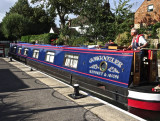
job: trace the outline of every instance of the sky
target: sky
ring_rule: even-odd
[[[2,20],[5,16],[6,12],[9,12],[9,10],[15,3],[16,2],[19,0],[0,0],[0,22],[2,22]],[[133,11],[135,12],[137,10],[144,0],[131,0],[131,3],[134,3],[132,10]],[[109,0],[111,7],[112,8],[114,8],[114,5],[113,0]],[[56,21],[57,26],[59,26],[59,19],[57,16]],[[68,16],[71,18],[75,18],[77,16],[72,15]],[[115,0],[117,2],[120,0]],[[28,1],[30,2],[31,0]]]

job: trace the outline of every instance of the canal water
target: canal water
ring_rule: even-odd
[[[139,109],[129,107],[128,109],[128,113],[129,112],[135,115],[144,119],[148,121],[160,121],[160,111],[151,111]]]

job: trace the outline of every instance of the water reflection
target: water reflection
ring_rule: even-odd
[[[128,109],[128,113],[129,112],[142,118],[149,121],[160,121],[160,111],[150,111],[146,110],[138,109],[131,107],[129,107]]]

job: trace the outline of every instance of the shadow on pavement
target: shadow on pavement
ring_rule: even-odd
[[[12,73],[9,69],[0,69],[0,93],[5,92],[9,92],[16,91],[20,89],[28,88],[28,86],[22,82],[18,77],[17,79],[17,76]]]
[[[20,105],[15,102],[13,103],[12,101],[8,101],[8,100],[12,100],[16,95],[14,95],[18,90],[28,88],[28,86],[21,81],[23,80],[21,80],[8,69],[0,69],[0,120],[3,121],[8,121],[25,120],[23,119],[28,118],[33,114],[31,113],[26,113],[22,115],[23,114],[18,114],[19,110],[20,112],[24,110],[26,109],[24,107]]]

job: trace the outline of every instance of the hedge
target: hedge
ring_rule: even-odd
[[[48,34],[33,35],[22,36],[21,39],[22,42],[32,43],[38,41],[38,43],[43,44],[50,44],[52,39],[54,39],[54,40],[58,38],[58,35],[56,34],[50,33],[46,33]]]

